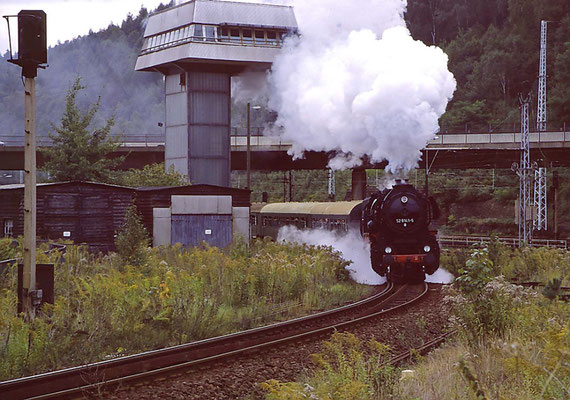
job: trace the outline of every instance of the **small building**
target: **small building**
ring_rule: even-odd
[[[233,238],[241,236],[249,240],[249,225],[250,191],[244,190],[203,184],[178,187],[150,187],[137,189],[137,207],[143,218],[143,223],[149,232],[152,232],[153,242],[155,246],[173,243],[180,243],[187,246],[197,245],[204,241],[213,246],[223,247],[232,242]]]
[[[192,185],[180,187],[134,188],[91,182],[65,182],[37,184],[37,222],[36,235],[38,239],[50,240],[69,239],[77,243],[84,243],[95,249],[106,251],[114,249],[114,237],[124,222],[127,208],[134,201],[144,224],[154,244],[167,244],[179,242],[185,245],[197,245],[203,240],[212,245],[223,246],[231,243],[234,237],[241,235],[249,239],[249,191],[208,185]],[[23,235],[24,227],[24,184],[0,185],[0,220],[2,224],[4,237],[14,237]],[[213,217],[219,212],[217,207],[214,211],[210,204],[217,204],[220,197],[225,207],[220,208],[219,216],[224,218]],[[159,226],[155,226],[155,209],[160,210]],[[195,230],[193,226],[203,226],[205,229]],[[165,217],[165,210],[169,210],[169,216]],[[217,220],[217,225],[212,225],[213,220]],[[184,204],[195,204],[185,208]]]

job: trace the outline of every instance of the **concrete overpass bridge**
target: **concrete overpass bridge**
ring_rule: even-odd
[[[520,133],[484,133],[441,133],[425,147],[419,168],[425,168],[426,158],[430,169],[510,168],[511,164],[519,161]],[[330,154],[323,152],[307,152],[305,159],[293,161],[287,153],[292,145],[278,137],[261,136],[260,129],[254,128],[251,140],[251,165],[253,170],[277,170],[326,169]],[[570,166],[570,132],[562,131],[530,133],[531,153],[532,160],[546,166]],[[124,169],[141,168],[145,165],[165,161],[165,143],[164,136],[129,136],[114,155],[125,157]],[[2,137],[0,145],[0,170],[22,170],[24,163],[24,150],[23,137]],[[247,139],[243,132],[233,129],[230,139],[231,153],[231,170],[246,170],[246,161]],[[38,141],[39,148],[51,145],[51,139],[42,136]],[[385,168],[385,163],[374,165],[367,163],[366,168]],[[44,161],[43,156],[38,152],[37,160],[40,167]]]

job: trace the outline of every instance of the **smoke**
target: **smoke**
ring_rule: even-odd
[[[379,285],[385,282],[385,278],[379,276],[372,270],[370,262],[370,248],[357,231],[351,231],[342,234],[320,229],[312,230],[300,230],[295,227],[289,226],[284,226],[279,230],[278,237],[278,241],[306,243],[306,244],[318,246],[330,246],[341,253],[344,259],[353,263],[346,268],[350,273],[351,278],[355,281],[362,284]]]
[[[276,125],[282,129],[283,139],[294,142],[291,153],[296,158],[302,157],[305,151],[329,151],[335,154],[328,167],[335,169],[345,169],[362,164],[362,158],[366,156],[373,162],[388,161],[387,170],[393,172],[408,171],[415,168],[421,155],[420,151],[438,130],[438,118],[443,114],[457,84],[447,68],[448,59],[441,49],[412,40],[403,18],[406,0],[360,0],[356,2],[341,0],[297,0],[292,2],[299,25],[301,36],[288,38],[274,63],[269,79],[270,89],[269,106],[279,114]]]
[[[238,76],[232,77],[231,84],[232,100],[237,103],[266,104],[268,101],[269,90],[268,88],[267,73],[258,71],[246,71]]]
[[[435,273],[431,275],[426,275],[426,282],[435,283],[440,283],[447,284],[452,283],[455,278],[452,274],[440,266],[439,269],[435,271]]]

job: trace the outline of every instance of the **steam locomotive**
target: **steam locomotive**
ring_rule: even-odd
[[[370,242],[371,250],[370,254],[372,268],[378,274],[396,282],[405,282],[424,281],[426,273],[431,275],[439,268],[440,248],[436,238],[436,231],[429,231],[430,222],[439,217],[439,209],[433,198],[427,197],[406,182],[397,181],[393,188],[380,191],[363,201],[355,201],[312,203],[277,203],[252,205],[250,216],[250,225],[252,237],[270,237],[277,240],[278,230],[283,226],[294,226],[300,229],[324,229],[347,233],[350,229],[359,230],[364,238]]]
[[[369,240],[371,248],[370,254],[372,269],[381,276],[387,276],[388,280],[396,282],[418,282],[425,280],[425,274],[431,275],[439,268],[440,258],[440,248],[436,238],[437,231],[429,230],[430,221],[439,218],[440,213],[439,208],[433,197],[427,197],[415,189],[411,184],[397,180],[395,185],[390,189],[380,191],[364,201],[360,228],[362,235]]]

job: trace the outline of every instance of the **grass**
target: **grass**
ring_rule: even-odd
[[[493,242],[488,248],[467,251],[447,252],[443,260],[444,266],[458,275],[456,283],[446,289],[445,303],[450,313],[449,327],[459,330],[454,339],[407,368],[414,369],[414,377],[400,377],[400,370],[383,366],[378,360],[385,357],[386,347],[379,343],[367,348],[356,338],[349,335],[334,338],[325,344],[323,354],[314,355],[316,368],[296,382],[278,382],[273,379],[260,385],[267,391],[266,399],[373,399],[444,400],[465,399],[470,400],[499,399],[503,400],[570,399],[570,306],[556,298],[550,300],[539,293],[507,282],[501,274],[521,277],[521,280],[537,280],[545,282],[546,278],[556,276],[567,282],[570,269],[569,252],[550,249],[532,249],[512,250]],[[421,330],[423,323],[419,318],[416,325]]]
[[[69,246],[64,258],[58,254],[50,255],[55,265],[56,299],[54,305],[45,305],[40,315],[31,323],[26,323],[16,313],[16,269],[12,265],[0,281],[0,379],[6,379],[182,343],[245,329],[277,320],[297,316],[313,309],[320,309],[360,298],[369,293],[370,288],[350,282],[344,267],[349,264],[330,248],[268,242],[255,242],[249,248],[242,242],[224,251],[209,246],[188,250],[177,247],[146,249],[145,262],[139,266],[125,265],[115,253],[105,256],[92,256],[83,247]]]

